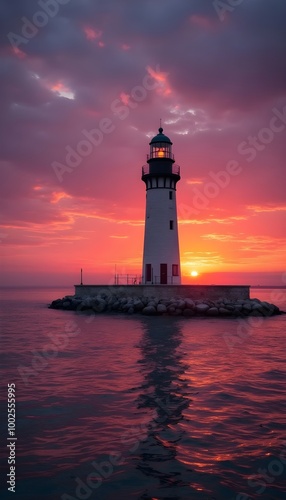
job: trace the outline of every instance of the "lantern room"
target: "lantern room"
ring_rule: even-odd
[[[163,129],[161,126],[159,129],[159,133],[153,138],[149,144],[150,144],[150,153],[151,154],[147,155],[147,160],[158,159],[170,159],[174,162],[174,157],[172,153],[172,143],[169,138],[165,135],[163,133]]]

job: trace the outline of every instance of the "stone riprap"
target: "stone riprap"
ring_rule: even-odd
[[[224,299],[216,301],[204,300],[193,300],[190,298],[184,298],[160,299],[153,297],[124,297],[111,294],[101,294],[94,297],[67,296],[52,302],[49,307],[53,309],[61,309],[69,311],[91,311],[95,313],[119,312],[131,315],[137,313],[145,315],[163,315],[191,317],[233,317],[264,316],[266,317],[284,313],[278,307],[273,304],[257,299],[241,299],[234,301],[229,301],[229,299]]]

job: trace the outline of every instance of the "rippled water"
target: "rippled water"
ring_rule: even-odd
[[[15,382],[17,398],[17,480],[16,495],[7,492],[6,403],[2,404],[1,436],[4,462],[1,474],[1,499],[12,498],[27,500],[72,500],[76,499],[127,500],[199,499],[204,500],[246,500],[250,499],[277,500],[286,498],[286,458],[285,345],[286,317],[239,319],[150,317],[115,315],[92,315],[46,309],[46,303],[72,290],[3,290],[1,294],[2,324],[1,352],[2,382],[1,400],[5,399],[5,384]],[[253,296],[276,303],[286,310],[286,290],[254,290]]]

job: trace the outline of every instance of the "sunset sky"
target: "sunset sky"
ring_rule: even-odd
[[[161,119],[165,134],[171,138],[176,161],[181,166],[181,179],[177,187],[181,263],[184,283],[232,283],[285,285],[285,226],[286,200],[285,191],[286,97],[286,2],[282,0],[250,0],[217,2],[208,0],[3,0],[0,7],[1,41],[1,198],[1,280],[3,285],[71,285],[79,281],[82,266],[86,283],[112,283],[115,267],[118,273],[141,273],[145,209],[145,186],[141,179],[141,168],[146,161],[150,140],[157,132]]]

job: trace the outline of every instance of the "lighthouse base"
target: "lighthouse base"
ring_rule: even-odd
[[[131,297],[155,297],[159,299],[184,298],[190,298],[194,300],[199,300],[203,299],[212,301],[221,299],[238,300],[246,300],[250,298],[250,285],[75,285],[75,296],[88,297],[96,296],[101,294]]]

